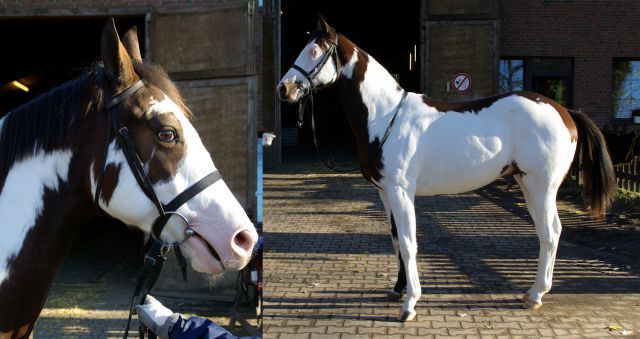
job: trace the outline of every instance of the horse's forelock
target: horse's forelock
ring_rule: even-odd
[[[334,34],[332,34],[319,30],[310,33],[309,38],[307,42],[307,44],[314,41],[317,44],[324,50],[328,49],[331,45],[331,41],[335,41],[335,33],[334,31],[330,32]]]
[[[187,118],[191,121],[194,119],[194,115],[185,103],[178,89],[164,70],[160,66],[147,62],[139,62],[133,61],[134,68],[137,74],[141,76],[147,84],[154,86],[161,90],[165,94],[180,108]]]

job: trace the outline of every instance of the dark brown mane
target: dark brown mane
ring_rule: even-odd
[[[336,37],[332,37],[329,33],[319,30],[312,32],[309,34],[309,38],[307,42],[307,44],[316,39],[316,43],[324,50],[326,50],[330,45],[329,40],[334,41]]]
[[[102,65],[97,65],[76,79],[67,82],[41,95],[35,99],[11,111],[4,117],[0,132],[0,175],[8,173],[13,164],[42,150],[46,152],[71,146],[73,136],[75,118],[87,112],[92,108],[97,109],[103,107],[103,90],[98,84],[103,82],[97,79],[102,76]],[[189,120],[193,120],[193,115],[184,102],[178,90],[169,77],[160,67],[149,63],[134,62],[135,70],[147,84],[157,87],[174,101],[182,110]]]
[[[70,145],[74,129],[73,125],[76,120],[76,116],[87,112],[92,106],[97,107],[102,104],[102,91],[98,89],[94,72],[86,72],[78,78],[65,83],[8,113],[4,118],[0,131],[0,175],[6,174],[14,163],[34,154],[41,150],[50,151]]]

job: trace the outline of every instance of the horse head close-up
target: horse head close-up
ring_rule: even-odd
[[[249,261],[258,236],[253,224],[220,175],[192,123],[193,115],[182,99],[178,90],[160,66],[142,60],[135,26],[120,39],[112,18],[104,26],[100,40],[102,62],[79,77],[62,85],[10,112],[0,120],[0,304],[0,337],[20,338],[29,336],[46,300],[53,280],[81,225],[99,215],[107,215],[150,234],[152,247],[163,252],[172,246],[195,271],[214,275],[242,269]]]

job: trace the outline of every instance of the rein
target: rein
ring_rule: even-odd
[[[355,171],[361,168],[358,167],[343,169],[337,168],[335,165],[335,160],[320,144],[318,140],[315,126],[314,107],[313,93],[315,89],[314,87],[308,94],[301,98],[298,109],[299,111],[298,124],[299,128],[302,128],[304,113],[307,109],[307,107],[310,107],[311,126],[314,144],[317,152],[321,160],[328,169],[334,172],[341,172],[346,173]],[[368,164],[373,163],[380,153],[391,132],[392,128],[400,110],[409,92],[404,91],[401,99],[395,110],[395,111],[375,152],[368,158]],[[323,157],[321,153],[323,153],[327,156]]]
[[[328,49],[323,55],[321,60],[312,70],[308,72],[294,63],[291,67],[301,73],[309,83],[309,87],[305,91],[299,103],[298,112],[298,128],[302,129],[305,110],[310,106],[311,122],[311,126],[314,144],[317,153],[320,159],[327,168],[331,171],[345,173],[356,171],[359,167],[341,169],[335,166],[336,161],[333,156],[329,154],[324,147],[320,144],[317,136],[315,124],[313,95],[317,91],[318,87],[315,83],[316,77],[333,55],[336,66],[336,81],[340,78],[342,67],[337,52],[340,35],[336,34],[336,41],[329,39],[330,45]]]
[[[151,236],[144,248],[145,254],[143,266],[138,278],[130,304],[128,318],[123,337],[127,338],[137,299],[138,304],[143,304],[148,293],[154,285],[167,258],[167,253],[173,248],[181,269],[185,282],[187,278],[186,271],[187,263],[181,251],[179,242],[169,243],[162,240],[160,236],[166,224],[173,215],[179,216],[186,223],[185,237],[197,235],[189,226],[188,219],[177,212],[178,208],[205,189],[221,179],[220,173],[216,169],[183,191],[167,204],[163,204],[158,197],[139,157],[135,147],[135,143],[127,127],[123,125],[114,110],[119,104],[139,91],[145,85],[142,79],[138,81],[106,102],[105,106],[108,116],[108,123],[104,157],[101,162],[102,172],[98,179],[94,199],[100,214],[106,214],[99,205],[100,193],[103,179],[106,168],[106,159],[108,154],[109,142],[112,127],[115,132],[117,141],[123,152],[136,181],[144,193],[154,203],[159,215],[152,225],[150,234]],[[144,338],[145,327],[141,323],[140,328],[140,337]],[[103,80],[101,71],[99,80]]]
[[[361,167],[342,169],[335,167],[335,160],[320,144],[317,137],[314,113],[314,103],[313,96],[319,87],[315,83],[315,78],[333,55],[336,66],[336,81],[341,77],[341,64],[338,57],[337,50],[340,35],[336,34],[336,41],[329,39],[330,47],[323,55],[321,60],[312,70],[308,72],[294,63],[291,67],[300,72],[309,83],[309,87],[305,91],[299,101],[298,114],[298,127],[302,129],[304,114],[308,107],[310,107],[311,121],[311,126],[315,148],[321,160],[328,169],[334,172],[342,172],[346,173],[358,170]],[[373,163],[380,153],[384,144],[389,136],[397,116],[409,92],[404,91],[401,99],[397,107],[381,141],[380,141],[376,150],[368,160],[368,164]],[[322,157],[322,152],[326,155]]]

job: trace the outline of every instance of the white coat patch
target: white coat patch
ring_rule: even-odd
[[[66,183],[68,174],[70,160],[73,154],[70,150],[61,150],[48,153],[41,151],[31,158],[15,163],[8,174],[0,195],[0,219],[4,221],[0,227],[0,280],[0,284],[9,276],[8,260],[18,254],[23,245],[24,240],[29,230],[33,228],[37,218],[41,214],[44,207],[43,197],[45,188],[58,191],[60,182]]]

